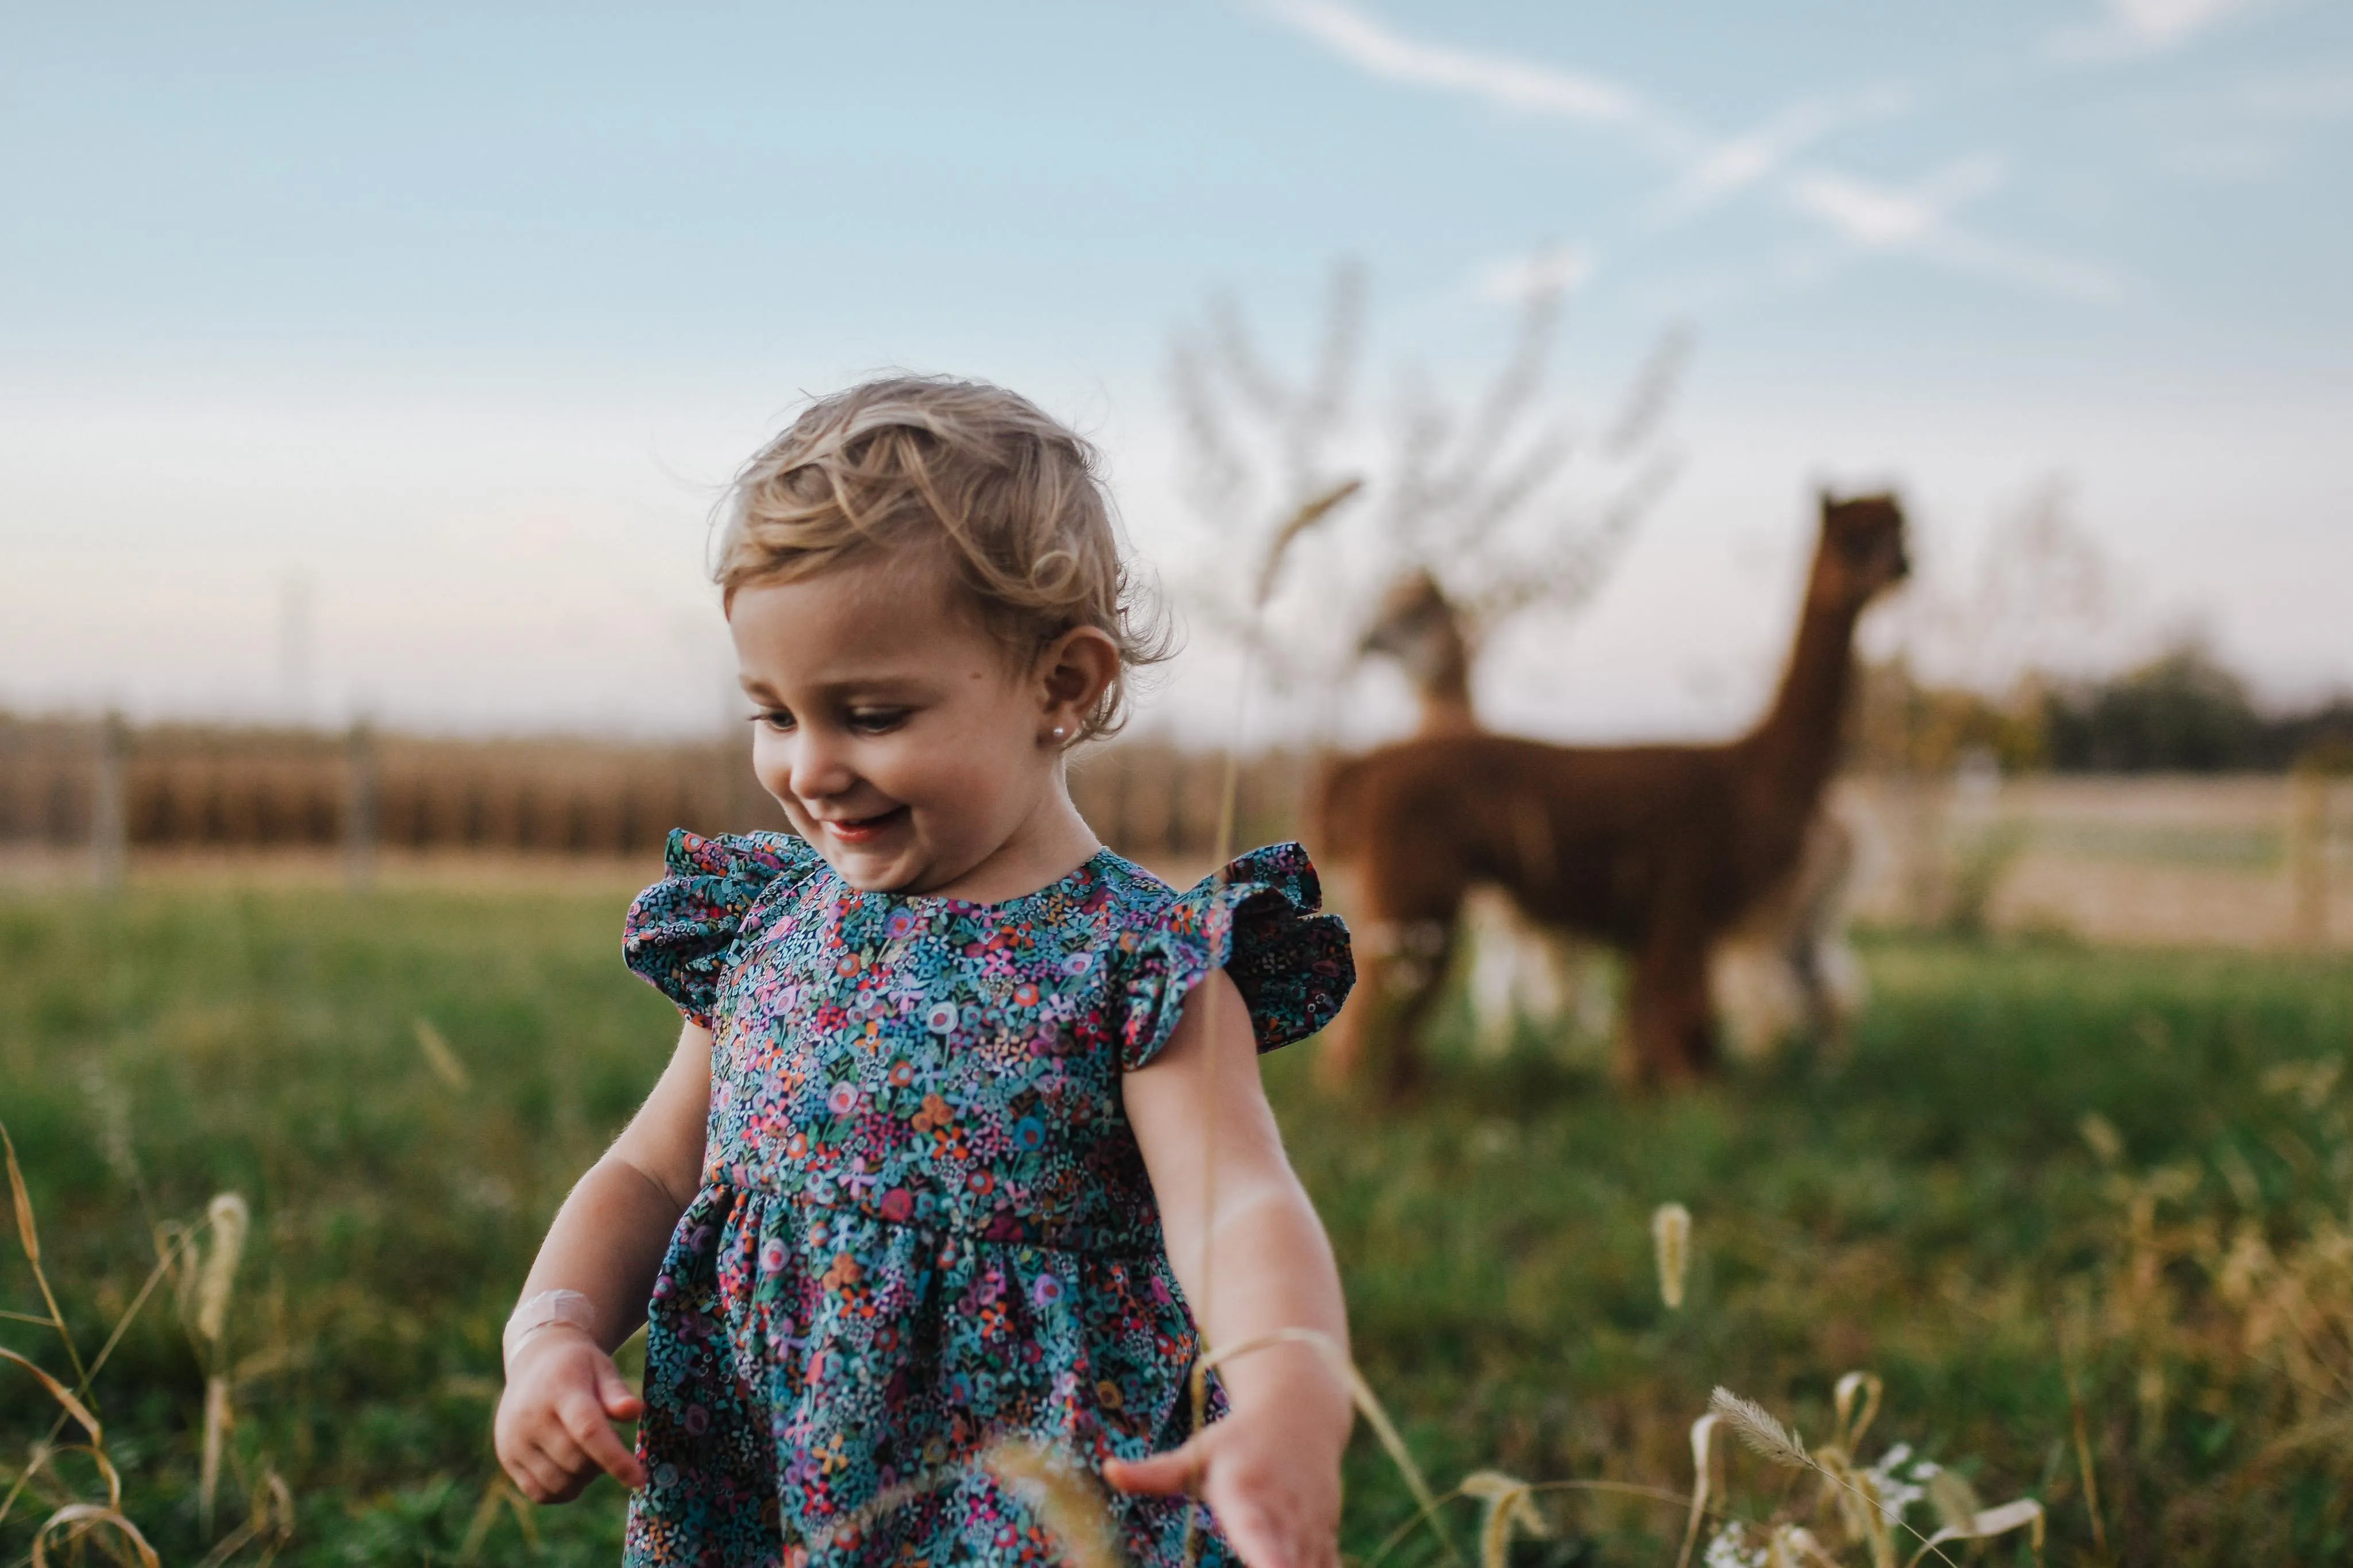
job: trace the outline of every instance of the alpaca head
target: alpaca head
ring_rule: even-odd
[[[1369,626],[1357,645],[1361,655],[1381,654],[1398,660],[1417,685],[1426,685],[1450,662],[1460,665],[1466,648],[1459,614],[1432,574],[1425,568],[1414,568],[1398,578],[1384,595]]]
[[[1899,500],[1886,493],[1837,499],[1825,492],[1821,496],[1821,534],[1815,563],[1811,597],[1826,605],[1857,609],[1909,574],[1910,565],[1905,542],[1905,519]]]

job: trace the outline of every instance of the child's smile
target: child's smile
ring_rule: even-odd
[[[827,836],[846,845],[860,845],[871,843],[892,827],[905,825],[910,819],[909,808],[902,805],[866,817],[820,818],[823,829]]]
[[[1096,848],[1060,787],[1060,749],[1052,726],[1074,722],[1039,675],[1018,668],[973,615],[963,613],[942,568],[895,555],[857,561],[801,579],[749,584],[735,594],[729,616],[744,689],[757,708],[754,770],[799,831],[847,882],[862,889],[947,894],[991,902],[1052,883]]]

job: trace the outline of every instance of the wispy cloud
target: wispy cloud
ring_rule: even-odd
[[[1826,170],[1801,171],[1783,187],[1790,204],[1826,224],[1857,250],[1912,254],[1955,269],[2014,284],[2038,292],[2093,301],[2112,301],[2126,292],[2121,281],[2103,269],[1992,238],[1952,221],[1960,207],[2004,184],[2007,174],[1998,160],[1980,155],[1957,161],[1910,187],[1894,187]]]
[[[1663,148],[1679,150],[1690,144],[1690,134],[1627,86],[1594,74],[1412,38],[1337,0],[1271,0],[1271,14],[1372,76],[1409,85],[1467,95],[1510,110],[1632,131]]]
[[[2232,16],[2255,7],[2262,0],[2105,0],[2095,16],[2061,30],[2052,40],[2052,52],[2064,58],[2094,58],[2151,54],[2179,47]]]
[[[1906,105],[1909,97],[1898,89],[1881,88],[1842,101],[1810,98],[1788,108],[1747,132],[1704,144],[1685,162],[1683,174],[1660,201],[1658,211],[1664,217],[1686,216],[1778,174],[1793,159],[1834,132],[1862,121],[1895,112]]]
[[[1788,183],[1787,193],[1794,205],[1821,220],[1857,247],[1876,250],[1911,249],[1946,231],[1950,214],[1968,202],[2000,187],[2007,176],[1998,161],[1982,155],[1948,165],[1911,188],[1902,190],[1826,170],[1801,171]]]
[[[2003,183],[2002,167],[1988,156],[1962,160],[1907,189],[1886,185],[1798,160],[1837,131],[1905,108],[1905,95],[1884,88],[1841,100],[1811,99],[1794,104],[1746,132],[1718,140],[1631,86],[1584,71],[1411,37],[1340,0],[1267,0],[1269,14],[1372,78],[1461,94],[1504,108],[1630,134],[1670,166],[1673,178],[1652,209],[1660,219],[1684,217],[1746,189],[1770,187],[1790,209],[1814,219],[1853,251],[1908,254],[2038,291],[2084,300],[2113,300],[2123,290],[2118,279],[2096,268],[2048,256],[1959,227],[1950,218],[1956,209]],[[1523,297],[1533,287],[1577,287],[1591,276],[1591,253],[1574,247],[1493,262],[1479,275],[1478,287],[1490,297]],[[2184,35],[2250,0],[2107,0],[2112,12],[2153,37]]]

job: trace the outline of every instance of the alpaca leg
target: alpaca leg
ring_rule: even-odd
[[[1704,940],[1672,931],[1656,931],[1637,959],[1631,989],[1627,1058],[1621,1061],[1621,1075],[1644,1088],[1686,1082],[1709,1074],[1715,1065],[1715,1036],[1708,990],[1708,949]]]
[[[1400,1103],[1417,1097],[1426,1083],[1425,1060],[1420,1046],[1420,1031],[1450,971],[1457,921],[1418,921],[1409,931],[1411,945],[1404,962],[1393,963],[1387,977],[1388,994],[1381,998],[1373,1058],[1380,1074],[1378,1089],[1389,1103]]]
[[[1366,1071],[1374,1074],[1376,1091],[1394,1100],[1415,1093],[1423,1079],[1417,1033],[1445,977],[1451,947],[1451,923],[1424,920],[1362,922],[1356,934],[1357,982],[1347,1002],[1327,1035],[1317,1061],[1317,1075],[1326,1089],[1340,1091]]]
[[[1378,1010],[1375,999],[1387,984],[1388,956],[1359,939],[1356,950],[1356,982],[1337,1016],[1321,1036],[1314,1059],[1314,1075],[1319,1084],[1329,1092],[1344,1092],[1358,1074],[1366,1051],[1371,1015]]]

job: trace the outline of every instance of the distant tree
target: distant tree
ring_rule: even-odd
[[[2262,766],[2264,724],[2244,684],[2200,643],[2190,640],[2109,681],[2052,689],[2045,697],[2046,742],[2052,765],[2063,771],[2130,772],[2159,771],[2217,772]]]
[[[2263,764],[2269,767],[2311,766],[2337,773],[2353,773],[2353,695],[2339,695],[2306,711],[2273,718],[2265,721],[2261,745]]]
[[[1525,300],[1511,350],[1479,395],[1454,406],[1419,374],[1403,376],[1392,419],[1365,419],[1361,386],[1366,293],[1361,268],[1344,263],[1333,271],[1317,351],[1302,373],[1287,376],[1270,361],[1231,297],[1212,300],[1203,324],[1179,331],[1171,347],[1170,384],[1181,419],[1180,491],[1218,543],[1177,593],[1196,617],[1251,646],[1276,690],[1334,692],[1363,657],[1359,640],[1383,591],[1411,572],[1438,584],[1475,654],[1501,624],[1538,608],[1573,614],[1598,592],[1636,524],[1665,492],[1679,462],[1659,437],[1691,344],[1684,331],[1666,331],[1632,381],[1613,417],[1590,435],[1546,402],[1561,299],[1556,283],[1534,288]],[[1320,558],[1296,569],[1301,587],[1292,605],[1262,621],[1251,615],[1235,563],[1261,559],[1270,540],[1301,507],[1350,478],[1363,480],[1363,496],[1308,549]]]
[[[1846,753],[1848,765],[1867,773],[1947,774],[1972,753],[1990,755],[2006,774],[2034,771],[2047,763],[2046,716],[2042,701],[1996,698],[1967,686],[1926,683],[1903,654],[1864,666],[1850,721]]]

